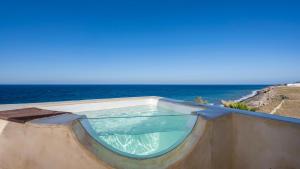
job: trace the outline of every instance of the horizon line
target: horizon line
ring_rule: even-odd
[[[21,83],[1,84],[0,82],[0,85],[273,85],[288,84],[286,83],[206,83],[200,84],[202,83],[197,84],[193,83],[101,83],[80,83],[40,83],[42,84],[36,83]]]

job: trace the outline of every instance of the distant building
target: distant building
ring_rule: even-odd
[[[298,82],[294,83],[286,84],[286,86],[295,87],[300,87],[300,82]]]

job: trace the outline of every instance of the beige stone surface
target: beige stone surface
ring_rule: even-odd
[[[22,124],[0,120],[1,131],[0,136],[0,168],[3,169],[66,169],[68,168],[72,169],[97,168],[102,169],[107,168],[102,165],[102,162],[94,158],[82,149],[68,128],[63,126],[46,126],[27,124]]]
[[[233,131],[234,135],[233,148],[233,168],[238,169],[242,168],[245,169],[296,169],[300,168],[300,125],[296,124],[273,120],[267,119],[258,118],[244,115],[234,114],[233,119]]]

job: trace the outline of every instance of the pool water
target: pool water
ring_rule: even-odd
[[[159,156],[173,149],[181,143],[188,136],[196,122],[197,116],[191,114],[190,112],[186,113],[177,112],[169,109],[146,104],[145,106],[136,106],[123,108],[119,108],[95,111],[80,112],[79,114],[87,116],[80,121],[92,137],[107,148],[117,153],[128,157],[139,158],[147,158]]]

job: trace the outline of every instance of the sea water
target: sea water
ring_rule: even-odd
[[[236,100],[252,93],[252,91],[262,89],[268,85],[0,85],[0,104],[17,103],[45,102],[74,100],[95,99],[108,98],[127,97],[150,96],[158,96],[182,100],[192,101],[195,97],[200,96],[212,104],[220,104],[220,100]]]

